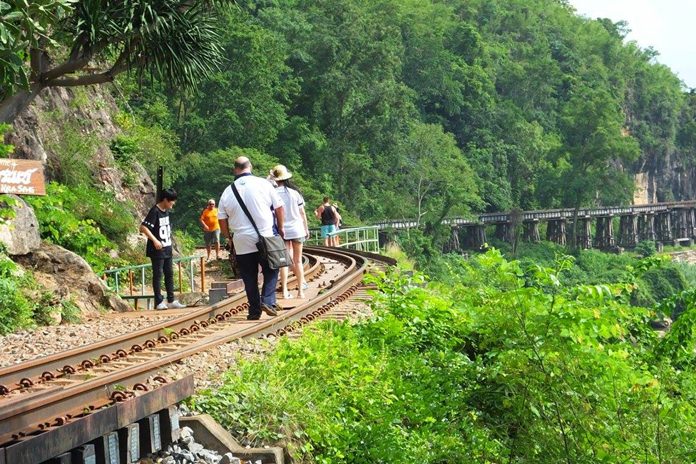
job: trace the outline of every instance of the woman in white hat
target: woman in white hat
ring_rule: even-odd
[[[284,235],[286,246],[293,259],[293,271],[298,281],[298,298],[305,298],[304,290],[308,287],[304,277],[304,270],[302,260],[303,243],[309,236],[307,221],[304,205],[304,200],[298,189],[288,180],[293,176],[284,165],[277,165],[270,171],[270,177],[277,185],[276,190],[283,201],[285,214],[284,227]],[[287,288],[288,267],[283,267],[280,271],[283,298],[288,299],[290,295]]]

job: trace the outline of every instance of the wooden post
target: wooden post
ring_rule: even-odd
[[[656,241],[655,230],[655,217],[653,212],[648,212],[638,216],[638,232],[640,241]]]
[[[670,210],[665,212],[658,213],[656,220],[656,231],[658,240],[664,243],[670,243],[673,239],[671,218],[671,214]]]
[[[205,278],[205,259],[202,255],[200,258],[201,279],[201,292],[205,292],[206,283]]]
[[[128,271],[129,279],[129,290],[130,296],[133,296],[134,292],[134,275],[132,269]]]
[[[597,217],[596,224],[595,243],[595,247],[599,249],[606,249],[614,246],[613,227],[613,215],[607,215],[609,216]]]
[[[637,223],[635,214],[629,214],[620,216],[619,231],[619,245],[623,247],[630,248],[634,247],[637,243]]]
[[[553,219],[548,221],[547,226],[547,232],[546,237],[548,241],[551,241],[563,246],[565,246],[567,242],[566,239],[566,220],[563,218],[559,219]]]
[[[592,248],[591,221],[591,217],[587,216],[578,218],[577,222],[578,226],[577,241],[577,246],[581,249],[588,249]]]
[[[540,240],[539,223],[538,219],[534,219],[529,221],[525,221],[523,224],[523,240],[533,243],[538,243]]]

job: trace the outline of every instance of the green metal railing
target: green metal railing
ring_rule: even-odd
[[[332,235],[338,237],[339,241],[338,247],[376,253],[379,253],[379,236],[378,238],[379,227],[375,226],[366,226],[364,227],[357,227],[340,229]],[[307,241],[307,245],[324,245],[324,240],[321,236],[320,229],[310,229],[310,237]]]
[[[151,263],[127,266],[102,271],[102,279],[107,287],[122,297],[141,297],[146,300],[151,294],[152,270]],[[173,258],[175,283],[176,290],[181,293],[184,289],[185,282],[192,291],[195,287],[195,268],[198,267],[201,280],[201,288],[205,288],[205,258],[200,256]]]

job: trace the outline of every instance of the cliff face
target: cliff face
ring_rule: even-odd
[[[696,199],[696,167],[687,165],[677,153],[666,151],[659,154],[643,154],[641,162],[634,169],[634,204],[642,204]]]
[[[124,172],[115,159],[110,148],[112,142],[121,132],[114,120],[119,111],[115,101],[106,87],[94,86],[71,90],[60,88],[44,90],[14,123],[12,132],[7,134],[5,142],[15,146],[14,158],[38,160],[44,163],[46,180],[64,180],[68,176],[99,185],[112,194],[115,202],[126,203],[133,216],[133,237],[137,237],[138,222],[155,201],[155,186],[143,167],[135,161],[128,164],[130,172]],[[101,307],[121,311],[129,310],[129,306],[111,293],[83,258],[58,246],[41,242],[33,210],[19,199],[20,211],[29,210],[33,221],[18,213],[14,218],[0,224],[0,241],[5,244],[14,261],[31,270],[36,281],[43,290],[53,295],[56,301],[69,300],[80,306],[84,316],[95,315]]]
[[[84,162],[91,177],[108,191],[113,192],[116,202],[129,201],[135,207],[134,215],[139,216],[145,213],[154,202],[155,186],[145,170],[137,163],[132,163],[133,172],[125,173],[119,168],[109,147],[112,141],[121,131],[113,120],[118,111],[115,100],[106,86],[92,86],[72,89],[60,88],[45,89],[14,123],[13,130],[5,140],[15,146],[14,158],[39,160],[44,162],[47,180],[60,178],[60,173],[69,164]],[[127,174],[129,179],[128,186],[125,181]]]

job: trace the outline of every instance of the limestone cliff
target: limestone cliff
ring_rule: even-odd
[[[641,154],[639,161],[632,166],[635,187],[634,198],[634,204],[640,204],[688,200],[696,199],[696,167],[691,166],[677,150],[665,147],[654,153],[645,152]]]

